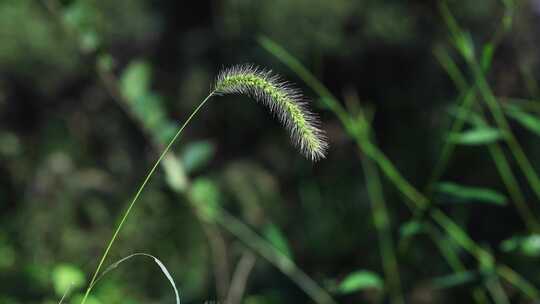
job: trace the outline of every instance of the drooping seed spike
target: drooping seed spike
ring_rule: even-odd
[[[301,92],[272,72],[249,64],[245,64],[231,67],[223,70],[217,76],[214,87],[214,94],[237,94],[246,95],[265,105],[280,121],[289,132],[292,141],[306,157],[314,161],[324,158],[328,146],[325,134],[320,128],[320,123],[318,117],[308,110],[308,100],[303,96]]]

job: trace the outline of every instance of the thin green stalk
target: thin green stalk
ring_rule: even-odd
[[[330,294],[321,287],[305,273],[289,258],[282,253],[261,237],[248,226],[231,215],[225,210],[216,205],[216,214],[211,218],[235,236],[280,270],[296,284],[309,296],[318,304],[337,304]]]
[[[390,229],[390,221],[383,193],[379,175],[376,166],[369,160],[365,157],[361,157],[363,170],[365,175],[368,193],[372,206],[372,214],[374,223],[377,229],[381,254],[382,262],[386,280],[388,283],[391,302],[395,304],[405,303],[403,296],[398,264],[396,257]]]
[[[128,206],[121,219],[101,258],[83,297],[81,304],[85,303],[92,289],[94,283],[107,257],[112,246],[117,238],[120,231],[139,197],[161,162],[172,146],[181,134],[184,129],[209,99],[213,96],[214,92],[212,92],[203,100],[191,114],[165,148],[146,176],[144,180],[139,187],[136,193]]]

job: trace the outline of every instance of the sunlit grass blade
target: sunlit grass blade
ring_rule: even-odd
[[[494,143],[501,139],[503,135],[498,129],[493,128],[485,126],[481,126],[470,130],[464,131],[460,133],[449,133],[448,140],[461,145],[473,145],[471,146],[484,145]]]

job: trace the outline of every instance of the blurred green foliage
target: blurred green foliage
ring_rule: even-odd
[[[331,143],[328,159],[313,165],[302,158],[288,143],[286,132],[260,107],[240,96],[213,100],[190,125],[144,193],[114,248],[109,263],[135,252],[149,252],[162,260],[178,285],[184,304],[219,299],[219,277],[207,231],[224,207],[328,289],[340,303],[387,303],[388,291],[366,183],[354,141],[301,78],[261,48],[256,39],[262,34],[278,42],[308,67],[355,116],[360,108],[373,108],[372,133],[380,147],[413,186],[425,186],[446,139],[459,145],[435,190],[433,202],[455,220],[477,243],[539,287],[539,266],[534,263],[540,252],[538,231],[530,231],[514,207],[515,199],[507,190],[484,146],[503,144],[506,136],[480,108],[471,114],[455,104],[464,96],[436,60],[442,47],[459,70],[467,71],[467,58],[480,56],[490,84],[535,169],[540,168],[538,80],[540,72],[538,29],[539,7],[537,1],[449,1],[449,6],[466,33],[453,37],[435,1],[349,0],[237,0],[186,2],[170,0],[62,0],[3,0],[0,9],[0,304],[55,303],[70,288],[68,303],[78,303],[121,211],[159,152],[210,87],[217,70],[224,65],[251,62],[270,67],[296,83],[313,99]],[[388,207],[389,233],[396,244],[396,254],[406,303],[442,303],[471,302],[471,291],[495,282],[482,266],[439,231],[432,231],[420,215],[409,212],[400,193],[386,180],[382,187]],[[173,303],[173,294],[156,265],[138,260],[116,270],[100,281],[86,304],[115,303]],[[307,298],[289,278],[258,257],[247,281],[244,302],[252,304],[308,302]],[[232,274],[248,246],[218,227],[226,249],[226,264]],[[534,217],[538,214],[537,200],[521,174],[516,178]],[[454,251],[463,265],[450,265],[430,236],[440,240],[445,250]],[[508,28],[513,15],[512,29],[495,44],[490,42],[501,19]],[[530,303],[507,283],[501,287],[512,303]],[[447,137],[449,123],[456,117],[465,117],[466,128]],[[465,72],[464,85],[475,85],[473,72]],[[348,103],[357,94],[359,104]],[[512,155],[505,146],[501,155]],[[512,171],[520,173],[512,160]]]

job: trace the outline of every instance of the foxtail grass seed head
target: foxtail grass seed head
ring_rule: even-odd
[[[320,123],[316,115],[308,110],[308,100],[303,96],[299,90],[295,88],[290,84],[271,72],[251,65],[240,65],[225,69],[219,73],[215,82],[214,89],[214,94],[237,94],[246,95],[262,103],[269,108],[272,113],[277,116],[280,121],[290,133],[292,141],[306,157],[314,161],[324,158],[328,146],[324,132],[320,128]]]

